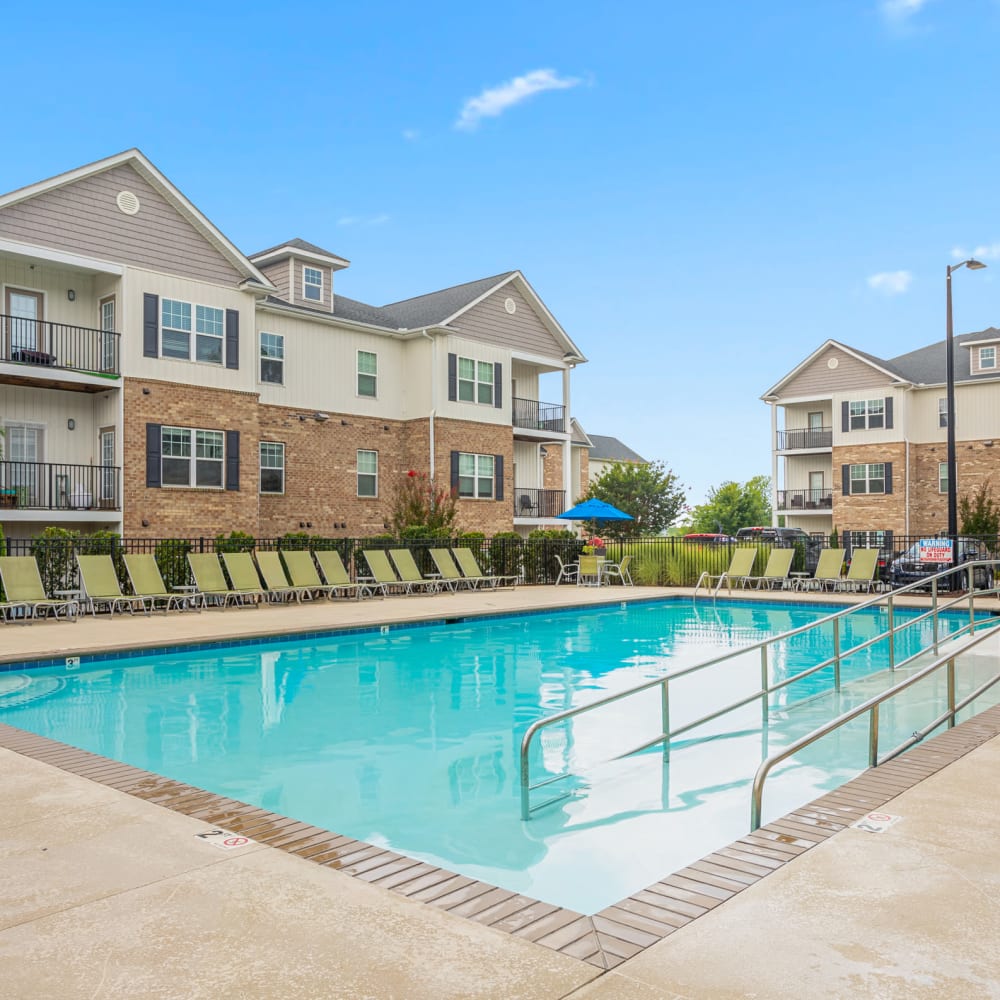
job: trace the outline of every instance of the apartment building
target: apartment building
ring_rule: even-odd
[[[648,461],[615,437],[602,435],[589,434],[588,463],[589,467],[588,474],[590,483],[595,481],[616,464],[649,465]]]
[[[0,197],[0,293],[3,297],[0,344],[0,524],[8,536],[28,537],[53,524],[80,530],[108,529],[139,537],[207,535],[239,529],[264,537],[302,530],[329,536],[362,536],[384,531],[396,486],[410,469],[457,493],[461,529],[487,532],[564,525],[552,518],[578,497],[587,463],[585,444],[574,437],[570,414],[571,373],[585,358],[518,270],[377,307],[339,295],[340,276],[350,261],[298,238],[248,256],[235,247],[140,151],[130,150]],[[558,401],[541,400],[546,388]]]
[[[882,359],[830,339],[782,378],[761,397],[771,408],[773,510],[788,526],[821,533],[844,530],[932,535],[947,530],[947,432],[949,418],[954,420],[958,497],[967,496],[991,479],[1000,489],[1000,330],[992,328],[954,338],[955,414],[948,414],[946,394],[946,343],[941,341],[891,359]]]

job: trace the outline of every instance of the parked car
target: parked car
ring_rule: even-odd
[[[932,538],[917,541],[894,559],[890,568],[889,577],[892,587],[900,587],[917,582],[949,568],[951,560],[937,558],[943,554],[942,543],[947,547],[948,539]],[[970,537],[958,537],[957,564],[990,558],[990,553],[982,541]],[[993,586],[994,574],[990,567],[976,567],[973,572],[975,589],[988,589]],[[958,574],[954,584],[955,588],[964,588],[967,584],[967,571]]]
[[[780,547],[792,547],[800,544],[805,554],[805,569],[810,572],[814,571],[819,559],[819,555],[825,545],[824,540],[810,535],[800,528],[764,526],[752,526],[738,529],[735,540],[739,543],[765,543]]]
[[[683,542],[688,543],[711,545],[724,545],[733,543],[737,540],[729,535],[718,533],[690,533],[683,536]]]

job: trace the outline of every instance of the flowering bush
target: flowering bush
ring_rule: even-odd
[[[425,537],[449,537],[456,531],[457,497],[451,490],[436,486],[426,474],[411,469],[406,472],[395,491],[390,519],[393,530],[399,537],[405,530],[411,538],[415,529],[424,529]]]
[[[588,540],[587,544],[595,548],[604,548],[606,543],[601,537],[593,536]]]

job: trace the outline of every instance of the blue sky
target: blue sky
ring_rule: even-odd
[[[769,417],[759,395],[830,336],[887,358],[944,337],[944,268],[965,253],[977,252],[992,268],[955,277],[956,332],[1000,325],[1000,226],[995,207],[1000,145],[993,74],[1000,24],[999,0],[837,0],[689,3],[381,3],[288,7],[245,2],[158,5],[48,4],[44,27],[23,5],[4,14],[4,59],[11,91],[0,188],[6,191],[136,145],[246,253],[298,235],[352,260],[336,290],[375,305],[519,267],[589,360],[574,376],[574,410],[588,431],[617,436],[647,458],[665,461],[700,503],[710,485],[769,472]]]

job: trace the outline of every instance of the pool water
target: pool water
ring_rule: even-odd
[[[747,832],[750,781],[760,759],[892,682],[881,643],[844,663],[842,693],[832,694],[832,670],[826,670],[773,695],[769,725],[762,735],[759,705],[739,710],[678,739],[666,768],[659,750],[608,762],[659,731],[659,695],[652,691],[547,730],[535,744],[531,779],[571,769],[576,795],[520,821],[518,753],[524,730],[536,720],[816,620],[833,608],[721,601],[711,605],[675,600],[407,627],[236,646],[107,659],[74,669],[46,668],[0,673],[0,719],[13,725],[583,913],[595,912]],[[797,756],[767,783],[765,821],[849,779],[866,766],[867,728],[862,719]],[[670,720],[676,727],[758,688],[760,653],[752,651],[727,663],[673,683]],[[927,704],[942,695],[943,681],[931,680],[882,715],[882,747],[894,746],[931,717]],[[772,653],[772,681],[793,674],[829,656],[830,630],[785,642]],[[843,650],[885,628],[884,612],[875,610],[842,626]],[[929,621],[897,636],[897,661],[931,642]],[[942,616],[941,639],[968,618]],[[976,678],[959,673],[960,688],[970,691]],[[909,613],[896,609],[897,624]]]

